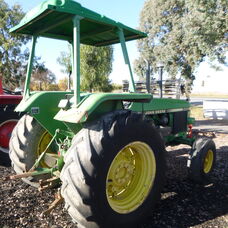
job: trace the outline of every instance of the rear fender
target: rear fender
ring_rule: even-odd
[[[90,94],[83,99],[76,107],[72,107],[68,109],[61,109],[54,118],[54,119],[68,123],[73,123],[77,124],[96,119],[105,114],[112,111],[117,110],[124,109],[122,101],[137,102],[148,102],[152,99],[152,95],[150,94],[128,93],[114,94],[116,93],[98,93],[94,94]]]
[[[59,110],[58,105],[60,100],[65,98],[67,94],[74,94],[70,92],[54,91],[48,91],[42,92],[44,91],[40,92],[33,92],[30,97],[26,99],[24,98],[16,108],[15,111],[20,112],[25,112],[29,114],[35,118],[51,135],[55,134],[56,129],[60,129],[65,130],[67,129],[66,125],[62,122],[55,120],[54,117]]]

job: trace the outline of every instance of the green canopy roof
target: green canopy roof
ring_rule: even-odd
[[[47,0],[40,4],[36,7],[27,13],[18,25],[11,29],[11,32],[15,33],[31,35],[35,35],[45,37],[61,39],[69,41],[73,39],[73,25],[72,18],[76,15],[82,18],[81,20],[80,41],[83,44],[98,46],[110,45],[111,44],[119,43],[119,39],[117,33],[117,29],[119,28],[123,29],[124,34],[126,41],[137,39],[141,38],[146,37],[146,34],[139,31],[126,26],[120,23],[81,6],[82,5],[72,0]]]

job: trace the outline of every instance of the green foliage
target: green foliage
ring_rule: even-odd
[[[63,51],[63,52],[60,53],[60,57],[57,58],[57,62],[65,68],[61,71],[64,73],[67,73],[68,74],[72,71],[71,56],[70,51],[70,47],[68,51],[68,52]]]
[[[11,8],[2,0],[0,0],[0,76],[3,80],[3,85],[10,89],[16,86],[20,86],[19,85],[20,78],[25,74],[26,61],[28,57],[28,53],[27,50],[23,51],[21,50],[22,46],[28,42],[28,37],[22,36],[17,36],[9,34],[9,29],[15,25],[18,24],[21,19],[24,15],[19,5],[15,5]]]
[[[101,47],[97,47],[85,45],[81,45],[80,52],[81,68],[81,90],[86,91],[99,91],[108,92],[112,90],[112,86],[108,77],[112,70],[113,53],[113,49],[111,46]],[[64,67],[64,72],[69,73],[71,70],[71,61],[69,52],[62,52],[60,57],[57,59],[58,63]]]
[[[3,1],[5,0],[0,0],[0,78],[2,78],[4,87],[10,89],[14,89],[15,87],[19,87],[23,85],[26,74],[27,67],[29,55],[29,51],[25,46],[30,39],[28,36],[16,35],[9,33],[9,29],[18,24],[24,15],[20,6],[16,5],[10,7]],[[34,59],[32,75],[32,83],[31,87],[39,87],[34,85],[39,82],[40,83],[50,84],[55,82],[55,75],[46,68],[43,62],[40,62],[40,57],[35,57]]]
[[[183,77],[193,80],[194,78],[193,72],[200,63],[205,60],[205,57],[209,57],[210,60],[218,60],[221,64],[226,64],[225,57],[228,48],[227,41],[228,37],[227,28],[228,21],[227,12],[228,5],[226,0],[147,0],[144,5],[142,12],[141,11],[140,26],[141,30],[148,33],[148,37],[138,42],[138,48],[141,54],[140,59],[137,60],[135,66],[135,70],[139,75],[145,65],[142,59],[147,59],[155,69],[158,62],[162,61],[165,65],[165,69],[174,77],[179,71]]]
[[[122,93],[122,91],[123,85],[121,84],[112,84],[113,88],[113,90],[121,90]]]
[[[85,45],[81,45],[81,62],[82,86],[82,90],[97,91],[102,91],[107,92],[111,90],[112,90],[112,88],[108,78],[108,75],[111,73],[112,69],[113,52],[113,48],[109,46],[103,47],[96,47]]]
[[[139,76],[140,80],[143,78],[145,78],[147,68],[145,60],[143,58],[139,58],[135,60],[134,63],[134,72]]]

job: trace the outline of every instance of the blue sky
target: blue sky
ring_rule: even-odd
[[[113,1],[103,0],[78,0],[83,6],[93,10],[99,13],[121,22],[133,28],[137,28],[139,24],[139,15],[144,3],[144,0],[117,0]],[[222,67],[224,71],[217,72],[209,67],[207,63],[202,63],[197,70],[196,75],[197,79],[194,84],[194,91],[198,93],[204,90],[207,90],[211,92],[216,92],[228,93],[227,85],[228,83],[228,67]],[[56,61],[57,57],[59,56],[61,51],[67,50],[67,42],[45,39],[39,39],[38,44],[36,50],[36,55],[41,56],[43,61],[45,61],[47,67],[55,73],[58,79],[65,76],[61,72],[61,68]],[[114,45],[114,54],[113,71],[110,76],[113,82],[121,83],[122,79],[128,79],[128,71],[124,63],[121,51],[119,45]],[[16,3],[20,4],[25,12],[31,9],[41,2],[43,0],[5,0],[10,6]],[[137,58],[138,54],[135,40],[127,43],[128,50],[131,62],[133,63],[134,59]],[[207,85],[207,86],[202,87],[202,84]]]
[[[78,0],[84,7],[88,8],[113,19],[134,28],[137,28],[139,24],[139,15],[144,3],[144,0],[114,0],[116,1],[98,0],[94,1],[90,0]],[[41,56],[47,67],[54,72],[58,79],[64,77],[64,75],[61,71],[62,67],[57,64],[56,60],[59,55],[61,51],[67,50],[67,43],[62,41],[53,40],[41,38],[38,41],[36,48],[36,55]],[[115,82],[121,83],[122,80],[128,78],[128,71],[124,63],[121,50],[119,45],[114,45],[114,54],[113,71],[110,76],[111,80]],[[5,0],[11,6],[16,3],[20,4],[25,12],[26,12],[34,7],[39,4],[43,0]],[[134,59],[138,56],[137,47],[136,41],[132,41],[127,43],[127,45],[131,62],[133,63]]]

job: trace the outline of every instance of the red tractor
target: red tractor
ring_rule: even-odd
[[[10,165],[9,152],[9,142],[11,135],[12,131],[18,120],[21,116],[21,113],[14,112],[14,110],[17,104],[21,101],[22,97],[20,93],[14,92],[2,88],[2,81],[0,77],[0,165],[8,166]]]

